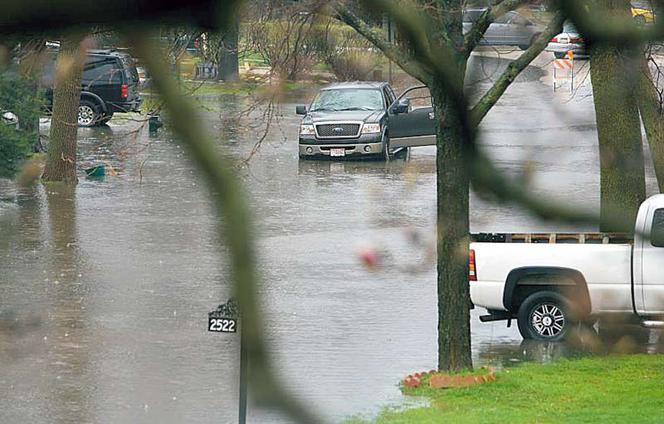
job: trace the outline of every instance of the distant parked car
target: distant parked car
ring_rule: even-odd
[[[122,113],[138,111],[142,100],[139,95],[139,76],[133,58],[127,53],[107,49],[105,50],[89,50],[85,63],[82,78],[82,86],[81,97],[78,114],[78,125],[84,127],[103,125],[109,121],[115,113]],[[52,109],[53,86],[55,70],[55,54],[53,54],[42,78],[42,84],[46,89],[46,106],[48,110]]]
[[[587,52],[584,40],[572,23],[568,21],[564,23],[563,32],[552,38],[548,44],[545,50],[553,53],[556,58],[564,58],[567,52],[571,51],[575,57],[588,57],[588,52]]]
[[[8,111],[4,111],[0,110],[0,122],[4,125],[11,126],[17,129],[18,129],[19,123],[18,117],[13,113]]]
[[[490,24],[479,44],[484,45],[499,46],[503,45],[508,46],[516,46],[525,50],[533,43],[543,30],[542,26],[526,18],[515,11],[511,11],[498,18]],[[463,15],[463,34],[468,33],[474,24],[486,9],[467,9]]]
[[[655,19],[655,16],[652,8],[649,2],[631,2],[631,11],[634,21],[639,24],[653,23]]]

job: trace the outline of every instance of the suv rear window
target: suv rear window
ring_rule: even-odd
[[[88,56],[85,63],[82,79],[84,83],[101,84],[122,84],[123,80],[122,76],[123,70],[118,60],[114,57]]]
[[[131,82],[139,82],[139,77],[135,62],[131,56],[127,56],[123,55],[120,58],[124,67],[127,80]]]

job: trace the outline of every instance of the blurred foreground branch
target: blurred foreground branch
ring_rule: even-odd
[[[164,23],[192,24],[204,28],[216,28],[227,24],[226,20],[230,14],[221,12],[234,7],[240,2],[235,0],[222,1],[212,0],[120,0],[91,2],[86,0],[4,0],[2,4],[2,11],[0,15],[0,34],[53,32],[57,33],[77,27],[86,27],[108,24],[130,28],[137,24],[144,25],[149,22]]]
[[[231,269],[235,291],[242,313],[242,330],[246,336],[249,359],[251,364],[250,379],[252,392],[260,404],[281,408],[295,420],[306,424],[320,422],[306,407],[287,394],[275,375],[269,360],[262,331],[262,315],[257,297],[259,280],[256,270],[254,238],[249,210],[244,191],[232,171],[233,167],[228,160],[218,153],[204,130],[204,125],[198,118],[194,108],[188,100],[182,96],[166,65],[160,57],[157,47],[145,33],[127,32],[128,39],[146,64],[152,76],[153,83],[169,112],[173,130],[201,171],[213,195],[218,213],[223,219],[223,225],[218,226],[220,238],[225,240],[230,249]]]

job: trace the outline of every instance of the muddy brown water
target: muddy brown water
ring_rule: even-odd
[[[106,127],[79,131],[80,163],[108,162],[118,173],[99,182],[82,177],[74,191],[42,186],[20,190],[5,180],[0,186],[0,423],[180,423],[235,422],[237,414],[239,336],[207,333],[207,313],[229,298],[230,286],[224,252],[217,242],[210,198],[195,170],[165,128],[154,139],[135,121],[116,118]],[[294,114],[294,103],[285,103],[262,148],[238,173],[249,192],[259,249],[260,293],[266,313],[266,337],[285,386],[332,422],[355,414],[371,416],[385,406],[413,403],[400,395],[396,383],[407,374],[436,367],[436,289],[434,264],[426,261],[435,219],[435,149],[416,148],[409,159],[367,162],[298,161],[295,139],[299,120]],[[527,168],[532,190],[553,200],[597,210],[599,195],[598,156],[591,98],[580,96],[569,103],[539,79],[543,73],[533,71],[535,76],[513,86],[482,126],[482,144],[502,171],[518,176]],[[478,308],[472,311],[473,358],[476,365],[504,366],[526,360],[546,361],[574,353],[564,346],[523,344],[516,329],[502,323],[480,324]],[[259,117],[229,119],[229,109],[241,110],[247,105],[243,99],[227,96],[205,100],[204,118],[220,148],[239,160],[247,157],[259,130],[250,127]],[[560,229],[559,225],[541,222],[515,206],[496,204],[472,195],[472,231],[519,231]],[[388,259],[388,266],[373,272],[358,262],[357,249],[379,246]],[[249,405],[249,423],[288,422],[282,415]],[[651,170],[648,189],[655,190]]]

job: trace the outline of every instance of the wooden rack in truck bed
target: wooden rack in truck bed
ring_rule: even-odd
[[[633,235],[625,233],[476,233],[471,235],[471,241],[476,242],[507,243],[539,243],[602,244],[628,244],[633,242]]]

